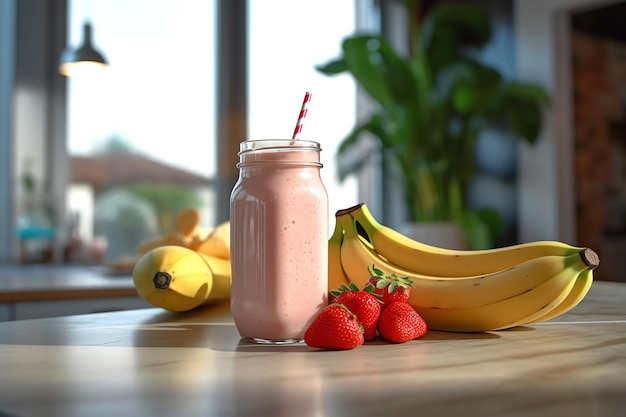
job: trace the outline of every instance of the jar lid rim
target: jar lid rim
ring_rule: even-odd
[[[255,140],[247,140],[240,143],[240,153],[258,150],[292,150],[296,149],[301,150],[311,150],[320,151],[321,147],[319,143],[314,141],[306,140],[278,139],[257,139]]]

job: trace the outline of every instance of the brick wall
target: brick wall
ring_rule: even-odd
[[[626,281],[626,269],[618,267],[618,263],[626,256],[626,43],[585,34],[581,32],[574,32],[572,40],[573,56],[573,104],[575,140],[575,184],[576,192],[578,244],[590,247],[598,252],[602,263],[594,275],[599,279]]]

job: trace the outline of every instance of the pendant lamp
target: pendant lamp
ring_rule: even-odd
[[[90,23],[86,22],[83,26],[83,43],[79,48],[75,50],[69,47],[63,52],[60,59],[59,72],[63,75],[68,76],[72,76],[78,73],[96,68],[105,68],[108,64],[102,54],[95,49],[92,44],[92,27]]]

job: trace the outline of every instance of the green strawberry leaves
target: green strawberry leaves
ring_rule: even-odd
[[[354,282],[350,282],[348,286],[342,284],[335,290],[330,290],[330,293],[334,296],[338,296],[344,292],[356,292],[361,290]],[[371,293],[376,296],[379,295],[374,293],[374,285],[367,285],[362,291],[366,292]]]
[[[370,275],[376,282],[375,287],[378,289],[383,289],[387,288],[387,292],[392,295],[398,288],[402,288],[405,291],[413,286],[413,281],[407,277],[399,276],[394,273],[392,274],[387,274],[373,265],[367,268]]]

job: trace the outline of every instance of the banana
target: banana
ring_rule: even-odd
[[[343,267],[348,277],[362,282],[370,275],[365,273],[367,266],[375,265],[385,272],[408,277],[413,281],[414,293],[419,293],[420,298],[429,302],[433,308],[467,308],[496,302],[504,298],[510,298],[525,292],[543,283],[565,269],[571,267],[570,277],[573,281],[580,271],[589,268],[587,263],[595,254],[589,249],[567,256],[546,256],[535,258],[504,270],[482,275],[463,277],[435,277],[402,269],[388,262],[374,251],[372,247],[349,226],[345,217],[339,220],[345,229],[344,239],[342,244],[341,259]]]
[[[340,215],[337,219],[344,229],[344,235],[341,247],[341,262],[347,278],[362,287],[369,277],[367,266],[375,265],[385,272],[409,277],[413,282],[412,294],[409,301],[424,317],[430,328],[438,330],[463,331],[478,331],[497,330],[524,324],[544,316],[562,304],[574,286],[579,272],[597,266],[597,255],[591,250],[586,248],[570,256],[543,256],[531,259],[508,269],[487,274],[467,277],[436,277],[405,270],[390,263],[373,250],[371,245],[356,233],[356,228],[350,224],[354,220]]]
[[[203,227],[200,223],[200,214],[198,210],[191,208],[187,208],[180,211],[177,215],[175,221],[175,231],[158,238],[149,240],[140,244],[137,249],[139,256],[143,255],[150,250],[162,246],[168,246],[173,245],[182,246],[207,255],[226,259],[230,259],[230,237],[229,222],[227,221],[215,227]]]
[[[341,223],[337,221],[335,224],[335,229],[328,242],[328,287],[329,291],[337,289],[343,284],[348,285],[350,281],[344,272],[341,261],[341,248],[344,232]]]
[[[204,255],[182,246],[169,245],[155,248],[148,251],[136,263],[132,274],[135,287],[141,297],[154,306],[177,312],[190,310],[204,304],[229,299],[231,270],[229,260]]]
[[[185,236],[190,236],[195,233],[196,229],[200,227],[201,219],[200,213],[197,209],[191,208],[185,208],[178,213],[175,220],[175,227],[177,232]]]
[[[476,332],[502,330],[525,324],[539,316],[550,312],[564,300],[570,292],[575,283],[571,269],[566,269],[539,285],[514,297],[504,298],[497,302],[476,307],[443,309],[427,305],[419,298],[419,294],[415,290],[415,296],[412,295],[409,301],[423,318],[430,329],[459,332]]]
[[[581,272],[577,278],[575,283],[572,289],[564,301],[551,311],[546,314],[540,316],[535,319],[528,322],[528,324],[543,322],[559,316],[569,311],[579,304],[586,295],[591,287],[593,282],[593,269],[588,269]]]
[[[428,245],[410,238],[393,229],[378,223],[365,204],[360,204],[351,208],[338,211],[340,217],[350,216],[355,219],[365,232],[374,249],[391,263],[410,271],[418,271],[423,274],[446,277],[480,275],[503,270],[535,258],[545,256],[568,256],[579,252],[583,248],[556,241],[539,241],[486,250],[454,250]]]
[[[203,240],[200,240],[191,248],[196,251],[205,255],[216,257],[229,260],[230,258],[230,221],[225,221],[216,226]]]

